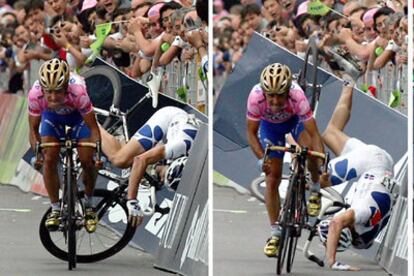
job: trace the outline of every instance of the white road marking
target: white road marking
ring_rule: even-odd
[[[24,213],[31,212],[31,209],[21,209],[5,208],[0,208],[0,211],[4,211],[15,212],[20,212]]]
[[[243,210],[233,210],[217,209],[213,209],[213,211],[218,212],[232,213],[237,214],[243,214],[248,213],[247,211]]]

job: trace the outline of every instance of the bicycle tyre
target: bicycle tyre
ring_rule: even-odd
[[[113,245],[107,249],[101,252],[93,254],[87,254],[77,253],[77,262],[82,263],[88,263],[100,261],[114,255],[125,247],[134,236],[136,227],[133,227],[128,221],[124,232],[120,234],[120,239]],[[119,205],[127,218],[128,216],[128,211],[125,201],[115,196],[113,191],[99,189],[94,190],[94,196],[103,198],[96,204],[97,208],[97,213],[99,220],[108,212],[109,208]],[[45,221],[51,209],[50,207],[45,213],[40,223],[39,233],[41,241],[46,250],[54,256],[62,260],[67,261],[68,259],[68,253],[55,244],[51,236],[51,232],[45,227]],[[84,191],[80,191],[79,195],[80,199],[84,195]],[[106,226],[97,226],[101,228]]]
[[[265,177],[266,176],[262,175],[253,180],[250,185],[250,189],[251,195],[258,199],[260,201],[264,203],[265,203]],[[290,177],[286,175],[282,175],[282,180],[286,180]]]
[[[308,79],[312,81],[310,88],[312,89],[311,94],[311,107],[312,111],[315,111],[317,107],[317,101],[319,100],[320,92],[318,87],[317,80],[318,57],[319,51],[316,44],[315,37],[310,37],[308,47],[306,51],[303,67],[300,74],[298,82],[302,88],[305,93],[308,91]],[[312,55],[312,63],[309,62],[309,56]],[[309,77],[309,70],[311,75]]]
[[[121,100],[122,92],[122,86],[120,78],[118,74],[115,70],[108,66],[102,65],[98,65],[87,70],[82,73],[82,75],[85,79],[88,89],[88,93],[94,106],[98,107],[105,110],[109,111],[110,106],[114,105],[114,107],[119,109]],[[93,94],[99,91],[94,91],[99,87],[94,86],[102,86],[102,88],[105,88],[105,84],[102,79],[98,79],[100,85],[94,85],[94,77],[99,77],[97,76],[102,76],[109,80],[112,87],[113,92],[110,96],[107,90],[103,89],[100,90],[98,95]],[[100,120],[100,122],[105,129],[111,125],[115,118],[111,117],[106,117],[104,121]],[[92,92],[88,87],[92,86]],[[105,94],[103,96],[101,92]]]
[[[73,175],[72,165],[71,154],[66,156],[66,162],[67,166],[66,175],[66,181],[65,186],[67,189],[67,197],[68,201],[67,203],[68,213],[67,228],[68,246],[68,265],[69,271],[76,267],[76,227],[75,222],[76,224],[75,211],[75,194],[74,185],[77,185],[72,181],[74,180]]]
[[[289,241],[289,245],[287,263],[287,272],[290,273],[292,269],[296,251],[297,243],[300,236],[301,236],[302,226],[305,222],[306,214],[306,210],[305,187],[304,178],[302,175],[299,185],[297,185],[298,189],[297,193],[294,193],[294,200],[292,200],[292,207],[295,215],[293,220],[292,231],[293,235],[290,236]]]
[[[288,188],[285,201],[283,205],[283,211],[282,220],[279,222],[282,228],[282,232],[279,241],[279,252],[277,260],[277,273],[279,276],[282,272],[287,251],[287,247],[289,240],[290,235],[291,237],[291,229],[290,225],[292,220],[292,209],[288,207],[292,205],[292,192],[294,183],[297,181],[297,175],[293,174],[290,179]]]

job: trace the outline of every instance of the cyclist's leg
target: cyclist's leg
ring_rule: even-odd
[[[42,150],[44,160],[43,163],[43,177],[46,189],[48,193],[51,203],[57,203],[59,200],[59,190],[60,184],[57,165],[59,162],[59,154],[60,150],[59,147],[47,147]],[[41,136],[41,143],[52,142],[60,142],[56,137],[48,136]]]
[[[324,143],[333,151],[336,156],[340,155],[346,143],[350,137],[343,132],[346,125],[350,118],[352,107],[352,103],[353,87],[349,86],[344,86],[340,97],[330,120],[322,136]]]
[[[308,169],[311,174],[312,182],[310,186],[310,194],[307,205],[307,211],[310,216],[316,216],[319,214],[321,207],[321,199],[319,178],[318,167],[316,158],[309,156],[307,164]],[[300,145],[308,147],[311,150],[313,150],[312,141],[310,136],[304,128],[303,123],[298,122],[296,126],[292,131],[293,137],[298,140]]]
[[[270,173],[265,176],[266,185],[265,194],[265,201],[266,207],[268,214],[270,225],[274,225],[278,220],[280,209],[280,200],[279,193],[278,189],[281,181],[283,164],[283,158],[270,158]]]
[[[278,188],[281,181],[283,165],[283,160],[284,152],[274,151],[270,152],[268,161],[270,166],[270,173],[266,174],[265,178],[266,182],[265,197],[265,202],[271,226],[277,222],[279,216],[280,204],[279,193]],[[264,149],[267,144],[284,146],[286,142],[285,138],[285,134],[289,132],[291,128],[289,121],[285,123],[277,124],[273,124],[265,121],[261,121],[259,131],[260,141]]]
[[[60,223],[60,218],[59,189],[60,185],[57,165],[59,162],[59,154],[60,150],[59,147],[47,147],[42,150],[44,160],[43,163],[43,178],[51,203],[52,211],[45,222],[46,227],[51,230],[56,230]],[[58,116],[48,112],[44,112],[42,115],[42,119],[40,129],[41,141],[42,143],[51,142],[59,142],[59,138],[63,136],[63,128],[58,121]]]
[[[60,147],[47,147],[42,150],[44,160],[43,169],[43,177],[46,189],[48,193],[51,202],[56,204],[59,200],[59,178],[57,166],[59,162],[59,157]],[[64,136],[64,128],[60,123],[60,119],[58,115],[50,112],[43,112],[41,122],[40,129],[41,143],[52,142],[59,142],[59,139]]]

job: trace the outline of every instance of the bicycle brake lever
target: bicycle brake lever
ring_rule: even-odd
[[[265,163],[267,161],[269,152],[270,150],[270,145],[268,144],[266,144],[266,146],[263,158],[263,163]]]
[[[328,164],[330,160],[330,156],[329,152],[327,152],[325,153],[324,166],[324,173],[327,173],[328,171]]]

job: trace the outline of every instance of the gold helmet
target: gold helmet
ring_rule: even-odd
[[[54,90],[52,91],[60,90],[66,86],[69,80],[70,71],[69,66],[66,61],[55,58],[43,63],[39,70],[39,81],[41,86],[46,90]]]
[[[278,63],[274,63],[269,65],[265,67],[261,74],[260,81],[261,88],[263,89],[265,94],[283,94],[289,91],[292,81],[292,75],[290,70],[288,66],[283,64]]]

